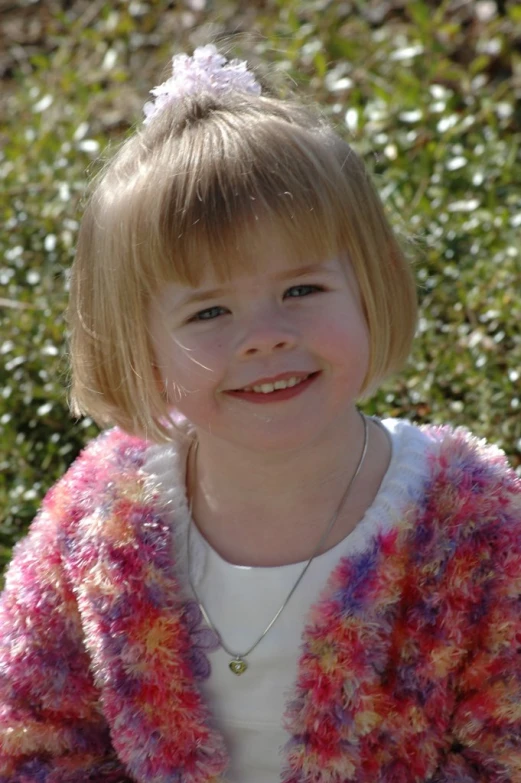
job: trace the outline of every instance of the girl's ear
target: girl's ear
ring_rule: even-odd
[[[165,399],[167,396],[167,391],[165,382],[158,367],[155,361],[152,365],[152,369],[157,389],[161,397]]]

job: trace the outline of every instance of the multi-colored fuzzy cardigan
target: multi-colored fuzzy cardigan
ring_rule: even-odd
[[[285,720],[292,737],[286,750],[285,783],[413,783],[463,783],[521,781],[521,483],[500,452],[461,429],[423,427],[432,441],[425,497],[407,510],[399,527],[376,534],[368,550],[342,559],[310,616],[303,637],[298,676]],[[226,780],[227,751],[198,689],[192,622],[175,567],[174,532],[162,517],[140,470],[150,445],[114,429],[92,443],[48,494],[28,536],[17,547],[0,604],[0,783],[199,783]]]

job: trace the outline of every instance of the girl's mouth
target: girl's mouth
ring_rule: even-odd
[[[265,383],[258,385],[248,386],[241,389],[225,392],[234,397],[248,401],[258,403],[263,403],[281,401],[292,398],[300,394],[308,388],[314,381],[321,372],[315,372],[305,376],[292,376],[286,379],[276,381],[273,383]]]

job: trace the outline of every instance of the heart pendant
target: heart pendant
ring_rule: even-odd
[[[243,674],[248,668],[247,664],[242,658],[238,658],[233,660],[229,663],[229,667],[231,671],[235,674],[239,676]]]

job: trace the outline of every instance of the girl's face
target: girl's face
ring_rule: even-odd
[[[301,447],[333,431],[351,418],[369,363],[369,336],[354,275],[347,264],[331,259],[308,266],[296,267],[287,261],[282,244],[274,235],[266,240],[257,273],[237,275],[230,284],[219,285],[209,272],[198,289],[174,283],[165,286],[153,300],[150,312],[150,327],[158,371],[172,407],[188,419],[199,433],[253,450],[287,450]]]

